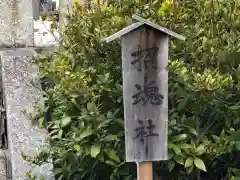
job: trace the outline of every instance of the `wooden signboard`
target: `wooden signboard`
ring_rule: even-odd
[[[149,162],[154,161],[167,160],[168,144],[167,132],[168,130],[168,54],[169,34],[180,39],[184,40],[184,37],[157,25],[149,21],[137,16],[132,17],[140,21],[127,27],[115,34],[105,39],[106,42],[109,42],[116,38],[121,37],[122,57],[123,92],[124,104],[125,138],[126,154],[126,162]]]
[[[168,74],[167,70],[168,60],[168,37],[162,33],[160,33],[151,27],[144,25],[121,37],[122,49],[122,64],[124,104],[125,126],[126,158],[127,162],[135,162],[150,161],[167,160],[167,134],[168,112]]]

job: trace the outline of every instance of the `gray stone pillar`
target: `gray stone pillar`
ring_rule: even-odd
[[[1,25],[0,32],[0,47],[33,47],[34,41],[33,30],[34,26],[33,19],[33,4],[31,0],[1,0],[0,3],[0,27]]]
[[[66,24],[66,14],[67,16],[69,9],[70,4],[71,6],[71,1],[69,0],[60,0],[59,3],[59,13],[60,11],[59,18],[59,32],[62,33],[63,33],[64,29],[64,27]]]
[[[40,11],[40,0],[32,0],[33,2],[33,16],[35,20],[38,20],[39,19]]]
[[[7,164],[5,156],[1,151],[0,153],[0,180],[7,180],[7,174],[6,170],[8,170],[6,168]]]
[[[43,166],[32,169],[32,165],[23,159],[21,155],[22,153],[28,155],[37,153],[38,150],[47,146],[46,135],[44,130],[39,129],[37,123],[31,118],[30,114],[36,114],[38,108],[43,108],[42,94],[41,94],[39,81],[38,70],[37,66],[32,62],[32,58],[34,51],[29,49],[15,49],[11,50],[7,50],[1,53],[1,64],[3,92],[5,98],[7,122],[8,142],[8,151],[11,164],[12,180],[27,180],[25,174],[31,169],[38,178],[42,176],[47,180],[53,179],[52,171],[52,164],[47,164]]]
[[[0,51],[1,71],[1,82],[3,90],[4,103],[6,111],[7,136],[8,148],[5,157],[6,159],[7,157],[6,166],[7,177],[11,177],[12,180],[27,180],[26,173],[31,170],[39,179],[42,175],[46,180],[50,180],[54,179],[52,172],[52,164],[47,164],[43,166],[33,168],[33,165],[23,159],[22,154],[31,155],[32,153],[36,154],[41,148],[48,146],[48,144],[45,140],[46,136],[45,131],[41,130],[29,115],[32,114],[36,114],[38,108],[43,108],[42,96],[37,79],[38,79],[38,69],[32,61],[34,52],[33,48],[34,42],[33,25],[34,27],[33,14],[33,0],[0,0],[0,47],[3,51]],[[31,84],[36,81],[35,85]],[[0,155],[1,158],[4,155]]]

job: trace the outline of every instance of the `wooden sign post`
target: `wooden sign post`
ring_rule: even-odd
[[[168,144],[167,132],[168,130],[168,51],[169,35],[185,41],[185,37],[171,31],[155,24],[138,16],[134,15],[133,18],[139,21],[125,28],[113,35],[106,38],[105,41],[109,42],[117,38],[121,37],[122,57],[123,92],[124,106],[125,136],[126,160],[128,162],[138,162],[138,180],[152,180],[152,161],[167,160]]]

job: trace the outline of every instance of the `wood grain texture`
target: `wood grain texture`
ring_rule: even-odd
[[[142,163],[137,163],[138,177],[138,179],[136,180],[153,180],[153,166],[152,162],[140,162]]]
[[[144,25],[128,33],[121,37],[122,49],[122,61],[123,85],[124,107],[125,132],[126,154],[126,161],[129,162],[158,161],[163,160],[167,160],[167,145],[168,109],[168,73],[167,69],[168,61],[168,43],[169,39],[167,35],[149,26]],[[148,86],[150,82],[154,82],[151,87],[157,86],[157,93],[162,95],[164,97],[162,100],[161,105],[152,105],[150,100],[154,101],[154,99],[150,99],[144,106],[144,101],[140,101],[138,104],[132,105],[137,99],[132,96],[140,91],[138,90],[136,84],[142,87],[142,96],[144,96],[150,89],[143,88],[143,86]],[[144,65],[144,60],[149,60],[146,52],[142,59],[140,57],[142,66],[139,69],[139,64],[131,64],[136,58],[133,53],[137,51],[141,45],[141,50],[156,47],[159,49],[152,58],[156,65],[155,69],[150,62],[147,69]],[[144,125],[143,129],[145,132],[144,136],[150,133],[148,120],[151,119],[155,128],[152,128],[152,133],[158,134],[158,136],[152,136],[140,138],[136,138],[139,134],[137,128],[140,128],[139,120],[141,120],[142,125]],[[144,80],[146,76],[148,77],[147,81]],[[146,96],[144,100],[147,100]]]

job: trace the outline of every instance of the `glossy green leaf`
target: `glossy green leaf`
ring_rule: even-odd
[[[91,103],[88,103],[87,105],[87,109],[92,112],[94,112],[96,108],[95,104]]]
[[[168,160],[170,160],[174,155],[170,150],[168,153]]]
[[[240,141],[240,130],[236,130],[238,131],[233,132],[230,137],[230,140],[236,141]]]
[[[31,178],[32,177],[30,172],[27,172],[25,175],[29,178]]]
[[[60,130],[58,133],[59,138],[62,138],[63,132],[63,130]]]
[[[169,148],[173,150],[176,154],[180,154],[181,153],[181,149],[179,148],[177,148],[179,147],[172,143],[169,143]]]
[[[213,138],[215,142],[219,142],[220,138],[218,136],[214,135],[212,135],[212,139]]]
[[[120,161],[119,157],[118,157],[116,152],[112,149],[107,148],[106,150],[105,148],[105,151],[108,156],[108,157],[117,162],[121,162]]]
[[[186,169],[187,168],[190,167],[193,163],[194,159],[192,157],[188,157],[190,158],[187,158],[184,165]]]
[[[191,145],[184,143],[180,144],[177,146],[181,149],[187,149],[191,148]]]
[[[81,148],[79,145],[75,145],[74,148],[77,152],[79,152]]]
[[[92,145],[91,148],[91,153],[90,153],[93,158],[95,158],[100,152],[101,146],[99,145]]]
[[[66,117],[64,118],[63,118],[61,122],[61,126],[64,127],[68,125],[71,121],[71,118],[70,117]]]
[[[206,172],[206,168],[204,163],[201,159],[196,157],[195,159],[194,157],[194,163],[197,168],[201,170]]]
[[[182,134],[175,136],[172,138],[172,142],[176,142],[181,141],[187,138],[187,134]]]
[[[196,150],[196,154],[199,156],[206,152],[205,146],[203,145],[201,145],[197,147]]]
[[[180,149],[176,146],[174,146],[173,149],[176,154],[180,154],[181,153],[181,149]]]
[[[179,125],[194,135],[197,135],[198,134],[196,130],[196,129],[193,128],[189,126],[185,125],[181,124],[183,125]]]
[[[110,165],[115,166],[116,164],[114,162],[107,160],[106,163]]]
[[[236,105],[228,107],[230,110],[240,110],[240,105]]]
[[[76,140],[80,141],[81,140],[91,135],[92,135],[93,132],[89,129],[84,130],[82,133],[81,133],[79,137],[76,138]]]
[[[111,141],[116,141],[118,139],[116,135],[108,135],[106,136],[101,140],[106,142]]]
[[[44,118],[42,117],[38,119],[38,122],[41,127],[43,127],[44,122]]]

